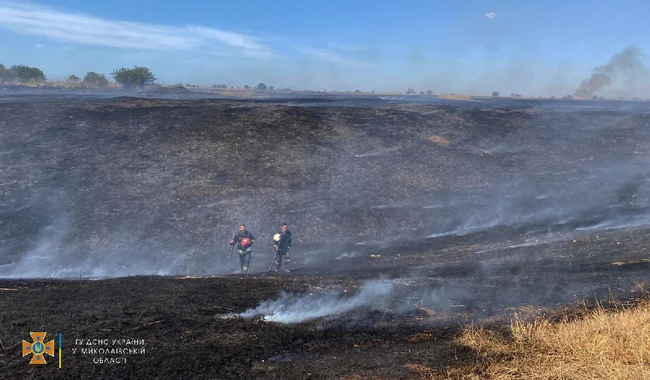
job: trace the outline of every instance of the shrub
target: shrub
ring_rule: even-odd
[[[111,75],[116,82],[126,88],[131,88],[136,87],[142,88],[149,84],[153,84],[157,80],[149,68],[136,66],[131,69],[123,68],[114,70]]]
[[[85,76],[83,80],[83,83],[88,86],[97,87],[104,87],[108,85],[108,81],[106,77],[102,74],[99,74],[95,72],[88,72]]]

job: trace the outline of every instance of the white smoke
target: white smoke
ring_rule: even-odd
[[[134,275],[163,275],[184,274],[191,270],[197,270],[187,255],[177,254],[154,256],[137,255],[132,252],[109,250],[92,252],[85,257],[81,258],[61,248],[63,240],[68,231],[69,221],[66,216],[61,216],[53,225],[46,227],[34,248],[26,252],[13,262],[0,266],[0,278],[93,278],[126,277]]]
[[[142,257],[138,258],[129,253],[105,252],[100,255],[92,255],[83,259],[70,259],[66,254],[59,251],[53,242],[45,241],[34,249],[26,253],[18,260],[0,267],[0,278],[97,278],[127,277],[137,275],[166,275],[183,274],[194,268],[181,254],[174,257],[167,257],[161,260],[150,259]]]
[[[576,231],[586,231],[605,230],[628,229],[634,229],[639,228],[646,227],[650,225],[650,215],[645,214],[636,215],[627,217],[623,217],[612,220],[608,220],[589,227],[581,227],[576,229]]]
[[[337,316],[343,313],[359,309],[380,309],[387,306],[393,295],[394,283],[384,280],[374,280],[366,283],[362,286],[358,294],[349,297],[345,293],[329,294],[314,294],[298,297],[283,292],[278,300],[270,301],[264,301],[257,308],[247,310],[239,316],[246,318],[251,318],[262,315],[265,321],[288,324],[301,322],[317,318]]]
[[[410,275],[396,279],[379,279],[367,281],[353,294],[326,286],[320,287],[308,294],[292,294],[283,292],[277,299],[263,301],[256,307],[234,315],[243,318],[261,317],[262,321],[286,324],[300,323],[317,319],[334,320],[345,323],[365,317],[367,312],[379,311],[390,312],[392,316],[410,316],[423,310],[432,317],[417,323],[435,324],[446,318],[458,319],[467,317],[476,318],[506,316],[517,306],[528,305],[550,306],[592,297],[607,296],[613,287],[623,289],[644,278],[645,273],[639,272],[605,282],[595,282],[592,275],[585,276],[579,268],[574,272],[570,263],[589,263],[591,259],[584,259],[584,251],[559,249],[553,237],[543,240],[530,240],[523,243],[507,246],[502,244],[495,254],[488,254],[484,260],[474,260],[462,264],[462,271],[458,271],[458,264],[454,261],[426,262],[422,267],[412,268]],[[531,251],[517,252],[533,246],[536,254],[525,254]],[[458,273],[450,273],[449,268]],[[458,315],[462,310],[464,317]]]

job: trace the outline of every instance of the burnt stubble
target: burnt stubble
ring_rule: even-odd
[[[30,95],[0,96],[0,362],[3,378],[418,378],[417,364],[445,374],[449,368],[464,368],[477,354],[455,341],[460,325],[475,322],[501,326],[513,312],[534,315],[555,312],[583,300],[633,297],[635,287],[647,280],[650,196],[649,177],[650,110],[644,103],[510,100],[433,101],[411,98],[341,98],[331,97],[258,100]],[[74,339],[144,339],[146,353],[128,357],[126,364],[95,364],[89,355],[73,354]],[[57,369],[58,357],[46,357],[47,366],[29,366],[21,345],[31,331],[48,331],[48,339],[63,333],[63,368]],[[232,273],[228,239],[241,222],[257,236],[248,277]],[[285,221],[294,235],[291,273],[267,273],[272,257],[271,238]]]

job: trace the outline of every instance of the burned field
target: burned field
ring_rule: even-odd
[[[650,109],[621,109],[621,103],[464,102],[437,104],[381,99],[283,99],[244,101],[220,99],[168,99],[29,96],[0,97],[0,361],[3,378],[415,378],[464,374],[479,355],[456,340],[461,325],[473,323],[502,326],[515,311],[527,316],[558,313],[581,300],[631,298],[648,277],[650,229],[648,172]],[[128,357],[125,364],[96,364],[92,356],[72,352],[76,339],[122,339],[144,340],[146,353]],[[63,367],[56,369],[58,358],[46,356],[47,366],[30,366],[20,347],[31,330],[63,335]],[[229,238],[240,222],[257,236],[249,276],[232,274]],[[272,257],[271,238],[285,221],[294,235],[291,274],[267,274]]]

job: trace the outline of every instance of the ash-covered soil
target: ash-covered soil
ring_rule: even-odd
[[[398,98],[307,98],[242,101],[223,99],[160,99],[14,94],[0,97],[0,279],[0,363],[7,378],[418,378],[417,364],[438,370],[440,375],[461,370],[476,354],[454,343],[461,323],[503,323],[515,310],[530,316],[559,309],[583,299],[627,298],[648,278],[650,229],[648,173],[650,111],[641,103],[544,102],[526,101],[420,102]],[[146,354],[129,356],[126,364],[95,364],[92,356],[72,352],[76,338],[145,340]],[[30,331],[48,331],[48,339],[63,333],[63,369],[56,369],[57,358],[46,357],[47,367],[30,366],[20,350]],[[241,222],[257,236],[249,276],[232,275],[228,239]],[[272,257],[271,237],[285,221],[293,233],[292,273],[267,274]]]

